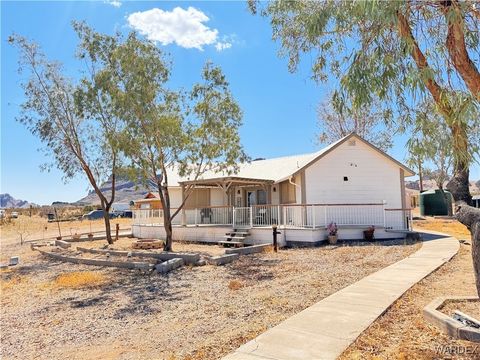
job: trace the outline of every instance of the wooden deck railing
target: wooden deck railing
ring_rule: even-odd
[[[184,208],[173,220],[171,225],[197,226],[206,225],[229,226],[236,228],[269,227],[275,224],[283,227],[317,229],[326,227],[329,223],[334,222],[339,226],[354,226],[365,227],[373,225],[393,230],[410,230],[412,222],[411,209],[386,208],[387,204],[383,203],[346,204],[316,204],[256,205],[249,207],[215,206],[196,208]],[[137,225],[163,225],[163,210],[158,210],[141,209],[133,211],[133,223]],[[171,209],[173,213],[177,209]]]

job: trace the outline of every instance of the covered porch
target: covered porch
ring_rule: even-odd
[[[276,225],[282,228],[313,229],[325,229],[329,223],[334,222],[341,228],[352,227],[365,228],[371,226],[388,230],[411,230],[412,218],[411,209],[397,209],[387,208],[386,203],[356,204],[322,204],[254,205],[247,207],[236,207],[228,205],[197,208],[184,208],[173,220],[173,225],[186,227],[191,226],[195,227],[204,226],[225,226],[237,229],[261,228]],[[133,225],[163,225],[163,209],[138,209],[133,211]]]

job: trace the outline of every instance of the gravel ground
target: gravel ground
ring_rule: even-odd
[[[427,220],[415,221],[414,225],[417,230],[428,229],[450,234],[459,239],[467,240],[460,248],[459,252],[454,258],[411,288],[366,330],[356,340],[341,356],[340,360],[362,359],[369,360],[398,359],[463,359],[480,360],[480,346],[475,343],[454,339],[434,325],[426,321],[423,316],[423,308],[437,297],[442,296],[475,296],[476,292],[472,261],[471,247],[469,239],[470,235],[467,229],[457,221],[427,218]]]
[[[475,301],[450,301],[445,304],[440,310],[442,312],[447,315],[453,316],[456,310],[458,310],[480,321],[480,299]],[[480,353],[479,356],[480,358]]]
[[[218,359],[259,334],[312,304],[367,275],[401,259],[418,249],[419,244],[406,244],[402,241],[377,244],[362,243],[350,246],[327,246],[310,249],[294,249],[244,256],[234,263],[224,266],[184,267],[164,276],[133,271],[118,270],[56,262],[42,257],[37,253],[24,259],[22,266],[1,271],[1,343],[0,358],[5,359],[170,359]],[[103,283],[80,288],[60,287],[55,281],[58,275],[73,272],[98,272],[108,280]],[[190,250],[212,253],[218,251],[218,246],[194,245]],[[189,251],[187,244],[174,244],[176,251]]]

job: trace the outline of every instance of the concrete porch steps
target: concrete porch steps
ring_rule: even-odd
[[[249,232],[248,231],[243,229],[241,230],[233,229],[233,230],[229,232],[224,236],[223,236],[226,240],[219,241],[218,244],[222,246],[225,245],[233,245],[236,247],[244,246],[244,242],[245,238],[249,236]]]

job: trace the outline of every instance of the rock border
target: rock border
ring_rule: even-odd
[[[454,296],[450,297],[446,296],[447,297],[438,297],[426,306],[423,310],[423,314],[426,321],[436,326],[448,334],[448,335],[461,340],[466,340],[480,343],[480,329],[476,329],[472,327],[468,326],[438,310],[446,301],[479,300],[479,298],[474,296]]]
[[[237,253],[232,253],[234,254],[229,254],[211,257],[207,258],[207,262],[212,265],[218,266],[227,264],[234,261],[238,259],[240,255]]]
[[[200,259],[200,255],[195,253],[186,253],[164,252],[151,252],[131,251],[103,249],[94,249],[79,247],[75,248],[82,252],[96,254],[104,254],[108,253],[111,255],[121,256],[125,256],[129,255],[133,257],[152,258],[160,260],[165,261],[171,260],[177,258],[181,258],[187,266],[191,264],[193,265],[197,264]]]
[[[37,249],[41,254],[52,258],[57,260],[79,264],[99,266],[115,267],[119,268],[130,269],[134,269],[145,270],[149,271],[154,269],[155,264],[143,262],[121,261],[117,261],[94,259],[80,258],[76,257],[63,255],[42,250]]]
[[[225,254],[235,254],[244,255],[263,252],[266,248],[272,247],[272,244],[261,244],[259,245],[255,245],[236,248],[230,248],[225,250]]]

